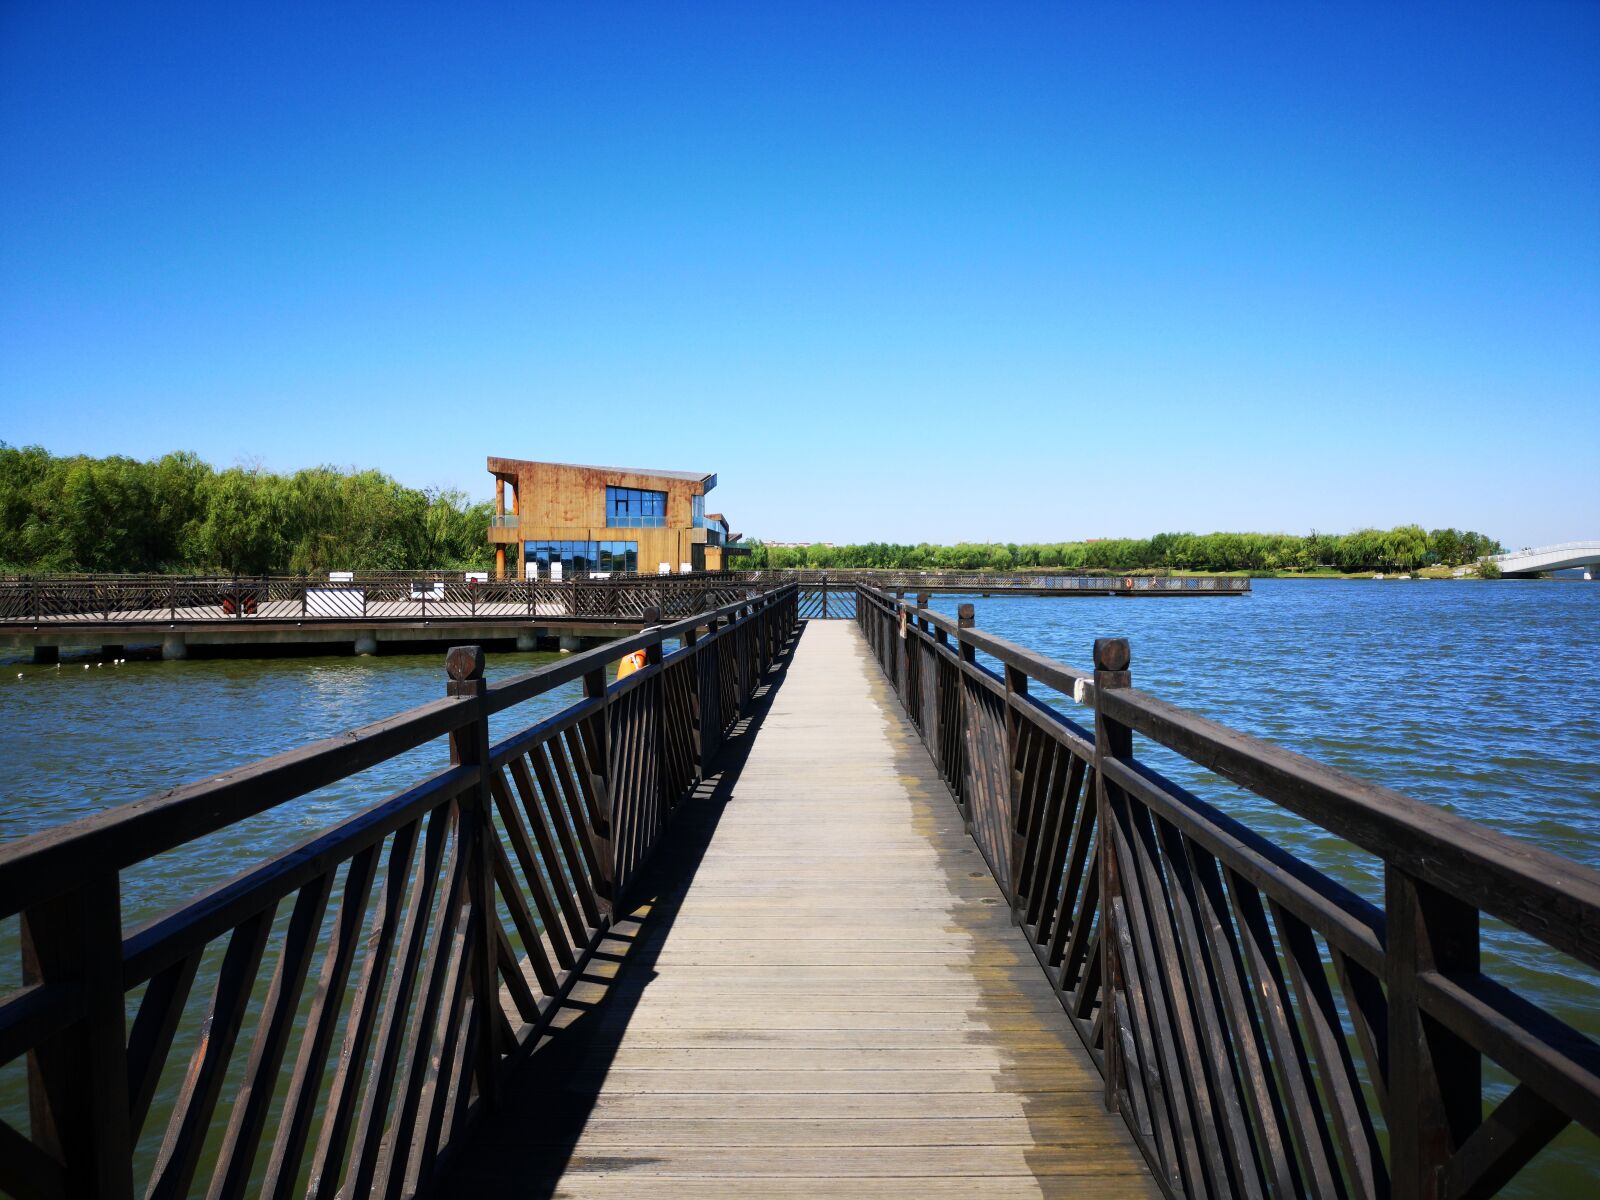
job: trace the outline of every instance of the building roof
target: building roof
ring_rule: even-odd
[[[708,491],[715,486],[716,473],[651,469],[647,468],[589,465],[585,464],[549,462],[541,460],[522,460],[491,457],[489,469],[492,473],[497,470],[495,463],[503,464],[510,463],[559,467],[570,469],[671,479],[684,481],[705,483]]]

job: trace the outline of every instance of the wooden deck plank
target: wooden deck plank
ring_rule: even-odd
[[[603,946],[533,1066],[544,1074],[509,1097],[463,1154],[446,1194],[595,1197],[843,1196],[1152,1197],[1159,1194],[1120,1120],[1101,1107],[1102,1084],[1006,907],[933,765],[850,622],[813,622],[808,626],[718,799],[682,816],[662,855],[679,858],[641,879],[640,906]]]

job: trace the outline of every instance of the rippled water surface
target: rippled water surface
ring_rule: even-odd
[[[1600,866],[1600,586],[1573,582],[1258,581],[1253,595],[1239,599],[975,598],[978,626],[1086,670],[1095,636],[1129,637],[1135,685],[1241,729],[1532,841],[1591,866]],[[445,694],[441,654],[390,657],[138,662],[103,667],[10,665],[0,675],[0,841],[362,724]],[[128,873],[123,904],[131,925],[443,764],[441,742]],[[1163,769],[1357,890],[1381,901],[1377,864],[1366,855],[1181,763],[1157,758]],[[1600,1035],[1595,980],[1545,948],[1488,924],[1486,959],[1500,975],[1593,1035]],[[1549,1167],[1529,1180],[1521,1194],[1576,1194],[1597,1160],[1594,1142],[1569,1131]],[[496,738],[578,698],[579,687],[572,685],[496,719]],[[490,655],[490,678],[531,668],[554,655]],[[14,920],[1,932],[3,984],[16,984]],[[961,597],[939,597],[934,607],[953,612]]]
[[[0,682],[0,842],[366,724],[443,697],[447,687],[442,653],[393,656],[137,661],[97,666],[71,660],[56,667],[11,664]],[[125,873],[124,916],[131,923],[170,906],[175,878],[190,891],[232,876],[258,855],[290,844],[449,763],[443,739],[361,773],[357,780],[335,785]],[[498,739],[582,697],[575,682],[491,719],[491,735]],[[486,676],[492,681],[558,659],[552,653],[490,654]]]

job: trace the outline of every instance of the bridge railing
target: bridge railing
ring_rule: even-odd
[[[751,589],[780,586],[783,580],[763,580],[751,572],[704,572],[687,575],[635,575],[564,580],[467,580],[459,573],[373,574],[336,582],[303,577],[189,576],[108,576],[19,578],[0,580],[0,624],[61,625],[96,624],[141,625],[225,621],[367,621],[468,619],[534,621],[542,618],[637,622],[647,608],[658,607],[668,616],[685,616],[729,603],[750,593]]]
[[[859,625],[940,770],[1058,997],[1105,1076],[1106,1095],[1173,1196],[1473,1197],[1496,1193],[1572,1121],[1600,1134],[1600,1045],[1508,983],[1503,958],[1483,954],[1482,923],[1503,921],[1551,973],[1588,992],[1579,1013],[1600,1004],[1592,970],[1600,967],[1600,872],[1232,730],[1132,688],[1127,642],[1097,641],[1092,675],[975,629],[968,605],[956,621],[863,587],[856,598]],[[1383,902],[1375,904],[1172,780],[1154,764],[1175,753],[1202,775],[1272,802],[1371,856],[1383,876]],[[1093,723],[1078,723],[1049,703],[1053,695],[1089,705]],[[1576,1175],[1595,1179],[1600,1157],[1586,1137]]]
[[[611,923],[615,907],[677,809],[702,777],[798,618],[793,584],[670,624],[650,612],[646,631],[506,681],[486,685],[478,647],[450,651],[446,697],[380,722],[20,840],[0,851],[0,920],[19,916],[24,986],[0,1000],[0,1068],[27,1056],[28,1129],[0,1121],[0,1190],[19,1197],[333,1196],[414,1195],[440,1172],[476,1115],[494,1104],[509,1069],[532,1050]],[[360,783],[366,770],[445,738],[450,759],[396,792],[130,930],[121,915],[121,877],[138,865],[340,781]],[[491,745],[488,717],[581,680],[585,697]],[[608,685],[609,663],[643,649],[647,666]]]

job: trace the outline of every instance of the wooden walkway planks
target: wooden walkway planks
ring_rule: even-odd
[[[809,623],[780,682],[758,709],[759,731],[735,747],[716,793],[686,811],[636,895],[648,898],[599,953],[553,1041],[460,1159],[448,1194],[574,1197],[851,1196],[1154,1196],[1159,1194],[1119,1120],[1101,1108],[1101,1078],[1080,1047],[913,728],[906,721],[852,622]]]

